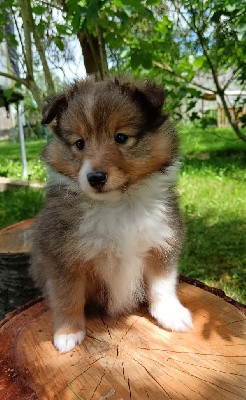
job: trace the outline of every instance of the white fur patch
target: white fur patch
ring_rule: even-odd
[[[98,273],[104,281],[110,290],[108,309],[109,314],[113,315],[129,311],[136,307],[138,303],[144,299],[143,267],[142,257],[133,254],[130,252],[124,259],[118,260],[110,256],[105,260],[97,264],[96,268]]]
[[[149,287],[149,291],[150,313],[158,322],[161,326],[169,330],[176,331],[185,332],[193,327],[191,314],[190,314],[189,310],[182,306],[182,305],[177,297],[175,288],[176,284],[176,271],[175,271],[166,278],[159,278],[151,279],[148,283]]]
[[[188,309],[182,306],[178,299],[166,302],[157,302],[151,305],[150,313],[158,322],[161,326],[168,330],[179,332],[184,332],[189,330],[193,328],[192,318],[190,313]]]
[[[102,252],[114,253],[122,259],[127,259],[131,254],[135,257],[144,255],[146,251],[152,247],[168,247],[167,240],[173,237],[172,223],[170,216],[171,210],[169,206],[169,183],[163,173],[157,172],[144,180],[128,189],[118,201],[89,201],[84,200],[81,205],[83,212],[81,219],[80,232],[75,234],[81,236],[81,256],[86,259],[93,259]]]
[[[55,334],[54,337],[54,345],[60,353],[64,353],[69,351],[73,349],[76,345],[81,343],[85,338],[86,334],[84,331],[80,331],[75,333],[69,334]]]
[[[172,180],[169,175],[158,172],[152,174],[144,180],[128,189],[118,201],[98,201],[84,203],[84,212],[81,222],[79,235],[81,236],[80,245],[81,257],[87,260],[92,259],[97,259],[96,271],[104,281],[111,294],[109,312],[113,314],[122,311],[130,310],[144,297],[143,282],[143,260],[146,253],[151,247],[169,247],[168,240],[174,235],[171,226],[169,200],[169,187]],[[104,255],[100,261],[100,254]]]
[[[94,200],[105,201],[118,201],[122,196],[121,192],[118,190],[111,191],[107,192],[98,192],[93,189],[88,182],[87,177],[88,173],[91,173],[93,170],[90,160],[85,160],[79,173],[78,177],[78,181],[82,191],[90,198]]]

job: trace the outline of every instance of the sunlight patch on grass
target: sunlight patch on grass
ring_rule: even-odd
[[[245,301],[246,295],[245,283],[246,259],[245,221],[246,207],[246,188],[245,175],[239,167],[234,165],[224,174],[218,174],[209,165],[205,166],[206,173],[202,170],[194,171],[190,175],[186,170],[186,166],[184,165],[179,182],[179,189],[181,194],[180,201],[187,229],[186,241],[181,261],[181,271],[188,276],[202,280],[208,284],[221,288],[230,296],[239,301]],[[232,177],[237,172],[237,181]]]
[[[22,175],[21,152],[19,143],[12,143],[8,141],[0,141],[0,176],[16,179],[21,179]],[[46,142],[43,140],[39,140],[37,141],[27,141],[25,145],[26,147],[26,152],[28,167],[28,180],[36,181],[40,181],[42,182],[46,181],[46,171],[44,166],[40,159],[41,152]]]

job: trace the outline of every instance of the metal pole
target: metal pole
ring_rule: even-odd
[[[9,104],[9,114],[10,122],[11,128],[10,126],[11,137],[11,141],[14,143],[16,143],[16,139],[17,133],[16,129],[17,129],[15,125],[14,108],[15,107],[13,103],[11,104]]]
[[[27,164],[25,146],[24,134],[23,123],[23,113],[22,102],[20,101],[19,100],[17,104],[18,116],[18,121],[19,133],[19,137],[21,149],[22,167],[23,167],[22,174],[22,179],[25,180],[27,179]]]

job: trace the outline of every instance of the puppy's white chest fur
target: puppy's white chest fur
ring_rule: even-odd
[[[80,225],[81,247],[84,259],[94,260],[94,267],[96,272],[105,283],[109,290],[109,312],[112,314],[132,309],[138,302],[144,299],[144,286],[143,282],[144,258],[147,251],[154,247],[168,247],[167,241],[174,235],[171,228],[170,211],[168,204],[168,192],[163,184],[163,177],[159,172],[154,178],[148,179],[140,186],[117,202],[92,202],[84,214]]]
[[[171,227],[170,215],[170,209],[168,203],[168,188],[163,185],[163,178],[162,174],[158,173],[153,177],[146,179],[143,183],[126,194],[119,201],[113,202],[99,202],[101,201],[90,202],[87,206],[80,224],[80,233],[85,259],[91,259],[98,256],[101,252],[105,253],[113,253],[120,258],[127,258],[130,254],[139,256],[147,252],[151,247],[168,246],[167,240],[171,238],[173,234]]]

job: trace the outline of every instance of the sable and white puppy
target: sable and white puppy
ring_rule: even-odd
[[[164,95],[162,87],[150,82],[136,82],[121,78],[96,82],[91,78],[74,83],[65,92],[51,99],[43,110],[43,123],[47,124],[55,120],[54,128],[55,136],[45,149],[43,155],[50,173],[44,210],[38,215],[35,227],[31,271],[33,278],[43,290],[48,299],[53,313],[54,327],[54,345],[61,352],[67,352],[85,338],[84,305],[91,300],[104,306],[111,316],[131,311],[143,300],[148,300],[150,313],[166,330],[185,331],[193,326],[190,312],[180,304],[176,294],[177,265],[182,241],[182,226],[173,185],[178,168],[178,141],[175,131],[162,110]]]

